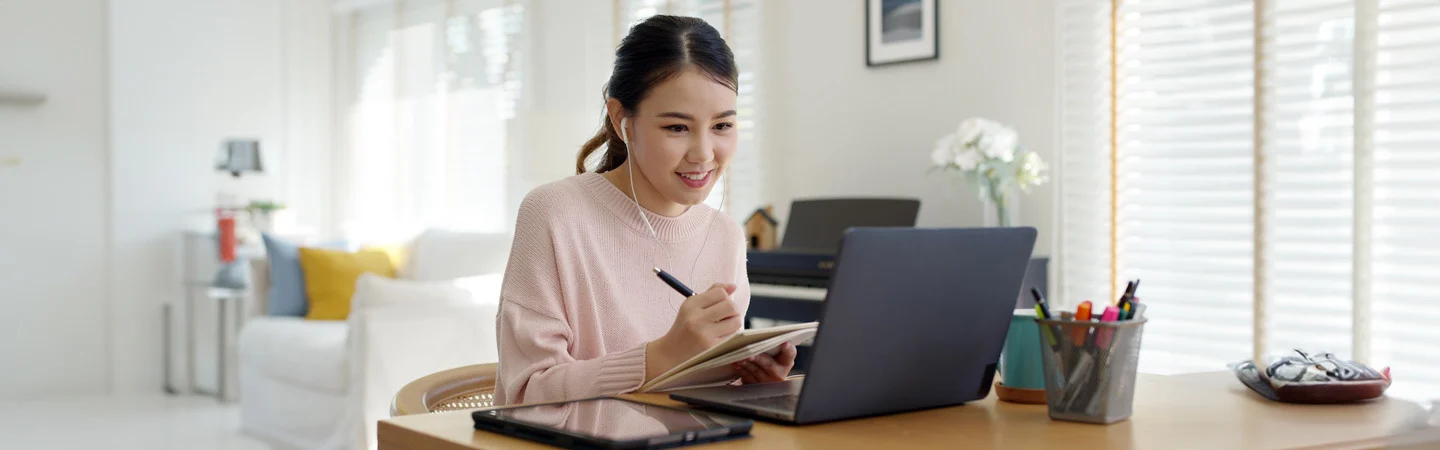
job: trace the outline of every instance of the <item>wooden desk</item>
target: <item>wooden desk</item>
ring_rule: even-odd
[[[786,426],[757,421],[751,438],[699,446],[703,449],[958,448],[1085,448],[1202,449],[1287,448],[1361,442],[1365,448],[1386,444],[1385,438],[1421,427],[1425,419],[1425,409],[1408,401],[1387,399],[1356,405],[1289,405],[1266,401],[1242,386],[1229,371],[1175,376],[1139,375],[1132,419],[1107,426],[1049,420],[1045,405],[1022,405],[996,401],[995,396],[968,405],[895,415],[806,426]],[[380,450],[456,450],[490,448],[550,448],[533,443],[473,429],[469,411],[399,417],[379,422],[378,432]],[[663,395],[646,394],[629,397],[650,403],[675,404]]]

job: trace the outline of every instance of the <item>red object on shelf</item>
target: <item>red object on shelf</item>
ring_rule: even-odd
[[[219,241],[219,252],[220,260],[225,263],[230,263],[236,260],[237,235],[236,232],[236,220],[233,212],[217,209],[217,226]]]

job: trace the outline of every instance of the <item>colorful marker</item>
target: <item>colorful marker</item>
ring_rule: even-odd
[[[1097,345],[1102,349],[1108,349],[1114,330],[1107,327],[1102,327],[1098,332],[1097,341]],[[1120,309],[1113,306],[1107,306],[1099,321],[1104,322],[1114,322],[1119,320]]]
[[[1075,320],[1083,322],[1091,319],[1092,302],[1088,300],[1080,304],[1075,315]],[[1088,330],[1082,326],[1077,326],[1071,334],[1076,346],[1084,346]]]

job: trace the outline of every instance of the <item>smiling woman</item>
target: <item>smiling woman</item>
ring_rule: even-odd
[[[583,145],[576,162],[578,175],[537,188],[526,196],[519,210],[515,239],[503,286],[497,327],[500,355],[495,404],[531,403],[577,399],[628,392],[738,331],[749,302],[742,233],[738,225],[704,203],[737,152],[739,74],[732,52],[715,28],[697,18],[656,15],[634,26],[617,49],[614,69],[605,89],[606,112],[599,133]],[[775,356],[762,355],[736,364],[743,383],[781,381],[793,366],[795,351],[791,346]],[[682,298],[652,276],[654,268],[664,268],[687,285],[710,289]],[[586,160],[603,148],[594,172],[590,172]]]
[[[607,161],[622,160],[620,167],[626,171],[613,170],[605,173],[605,178],[619,187],[628,186],[631,196],[654,212],[666,216],[674,216],[684,211],[687,207],[704,201],[715,186],[714,181],[730,161],[736,150],[737,134],[735,128],[735,92],[691,69],[684,69],[669,81],[656,86],[650,96],[632,112],[618,99],[611,97],[607,102],[607,123],[617,123],[623,146],[607,150]],[[641,191],[635,188],[634,168],[640,166]],[[674,172],[675,176],[668,176],[665,172]]]

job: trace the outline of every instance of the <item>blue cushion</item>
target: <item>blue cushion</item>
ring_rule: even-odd
[[[308,309],[303,272],[301,266],[297,246],[266,233],[262,235],[269,263],[270,279],[271,284],[268,299],[267,314],[271,316],[289,316],[304,317]]]

